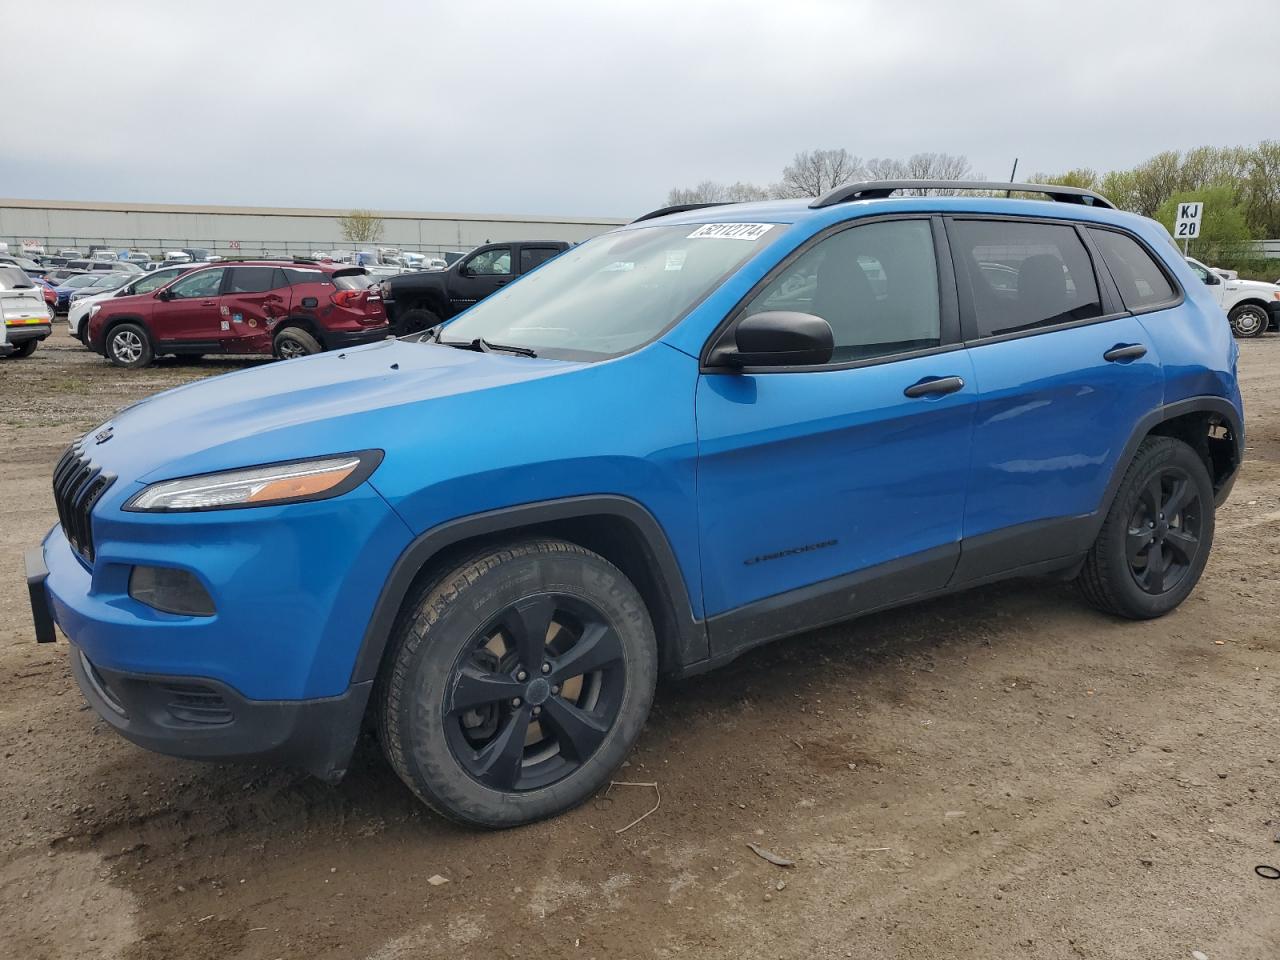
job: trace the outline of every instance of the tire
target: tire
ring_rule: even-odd
[[[104,354],[111,363],[117,366],[133,369],[149,366],[154,361],[154,349],[148,333],[142,326],[132,323],[122,323],[112,328],[107,335],[103,346]]]
[[[416,795],[438,813],[465,824],[489,828],[513,827],[559,814],[582,803],[607,783],[638,737],[651,707],[657,671],[657,649],[653,627],[643,600],[629,580],[607,560],[573,543],[542,539],[491,548],[436,577],[411,598],[396,627],[379,682],[376,707],[381,742],[392,767]]]
[[[430,309],[416,307],[406,311],[398,316],[395,323],[396,335],[403,336],[424,331],[438,325],[442,320]]]
[[[16,346],[11,356],[16,359],[28,358],[34,353],[39,343],[38,340],[33,339],[24,342]]]
[[[274,336],[273,351],[276,357],[280,359],[290,359],[317,354],[323,351],[321,344],[307,331],[297,327],[287,327]]]
[[[1148,619],[1163,616],[1181,604],[1198,582],[1211,551],[1215,525],[1213,486],[1204,461],[1189,445],[1170,437],[1149,436],[1142,442],[1123,478],[1112,505],[1077,580],[1087,600],[1100,609],[1128,619]]]
[[[1255,304],[1239,304],[1231,310],[1228,317],[1233,335],[1238,338],[1249,338],[1258,337],[1265,333],[1270,323],[1270,319],[1267,309]]]

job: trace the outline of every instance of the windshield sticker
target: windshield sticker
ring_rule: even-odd
[[[703,225],[688,235],[687,239],[707,238],[732,239],[751,241],[757,240],[773,227],[773,224],[748,223],[717,223]]]
[[[665,271],[679,271],[683,268],[686,257],[686,250],[673,250],[666,253]]]

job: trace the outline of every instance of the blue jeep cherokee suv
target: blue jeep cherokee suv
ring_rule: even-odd
[[[298,764],[331,781],[343,776],[364,720],[375,722],[388,759],[412,791],[438,811],[473,825],[508,826],[552,815],[581,802],[608,780],[643,728],[658,675],[701,672],[766,641],[889,606],[1022,574],[1076,578],[1087,600],[1122,618],[1158,617],[1180,604],[1199,579],[1244,447],[1235,347],[1227,322],[1158,223],[1116,211],[1101,196],[1068,188],[904,181],[846,185],[817,200],[665,209],[576,247],[432,332],[196,382],[136,404],[70,447],[52,478],[60,522],[26,558],[38,639],[64,631],[83,696],[123,736],[156,751],[188,757],[267,757]],[[992,189],[1044,194],[1047,201],[990,196]]]

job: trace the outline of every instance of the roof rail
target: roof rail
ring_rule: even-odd
[[[721,202],[704,202],[672,205],[656,209],[634,219],[631,223],[636,223],[672,214],[680,213],[704,208],[728,205],[737,201],[725,201]]]
[[[1111,202],[1096,192],[1080,188],[1059,185],[985,181],[941,180],[907,180],[858,181],[837,187],[809,203],[810,208],[818,209],[850,201],[887,198],[896,191],[929,189],[1002,192],[1006,194],[1013,192],[1037,193],[1046,195],[1055,201],[1115,209]]]

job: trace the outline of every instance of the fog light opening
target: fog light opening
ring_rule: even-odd
[[[129,596],[135,600],[162,612],[186,616],[207,617],[215,615],[214,604],[206,589],[195,575],[187,571],[174,568],[146,566],[135,566],[132,570],[129,581]]]

